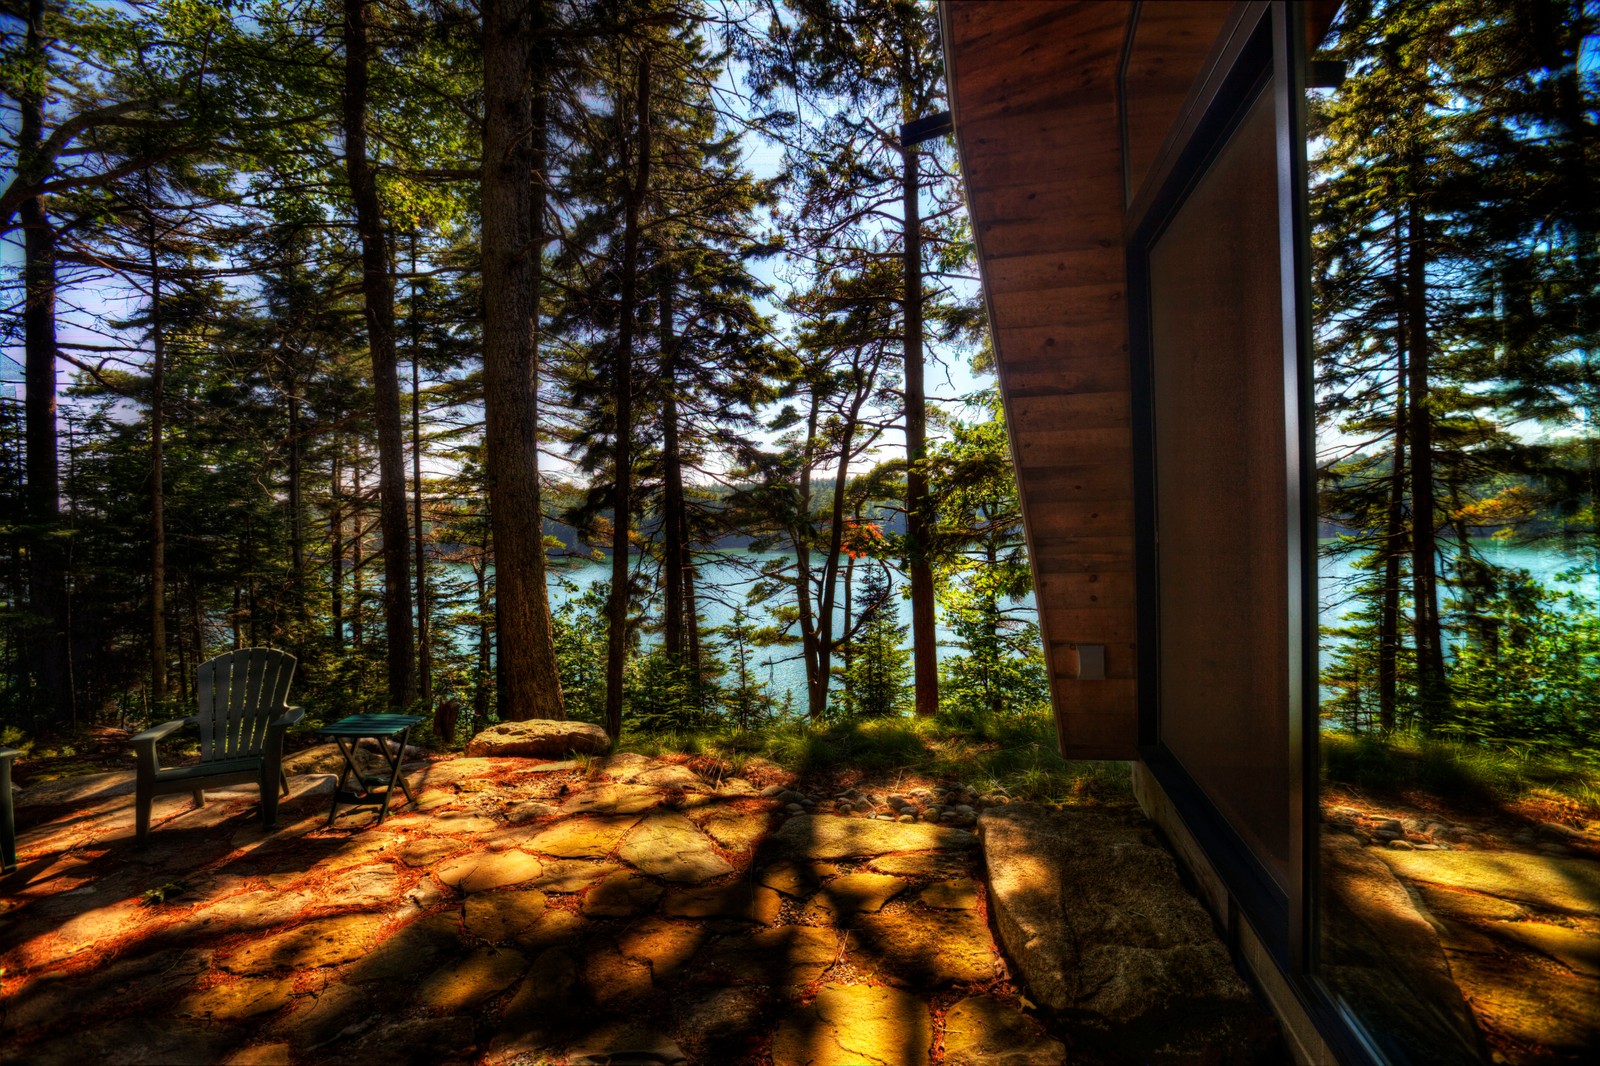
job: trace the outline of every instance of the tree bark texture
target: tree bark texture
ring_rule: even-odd
[[[484,321],[485,468],[495,569],[498,715],[505,720],[566,718],[553,642],[546,579],[537,455],[538,295],[542,287],[546,179],[545,24],[542,0],[488,0],[483,4],[485,116],[482,182],[482,254]]]
[[[72,704],[68,658],[66,554],[52,535],[59,522],[59,460],[57,448],[56,329],[56,236],[41,196],[23,200],[18,213],[24,231],[23,306],[26,442],[27,516],[30,527],[29,564],[29,604],[38,626],[31,657],[35,688],[35,708],[45,723],[58,724],[70,716]],[[32,166],[39,151],[43,132],[43,86],[47,67],[44,0],[30,0],[24,50],[29,65],[39,73],[19,95],[18,168]]]
[[[620,737],[629,596],[629,559],[633,433],[632,418],[632,371],[640,250],[640,216],[650,177],[651,134],[650,125],[650,65],[648,51],[639,58],[633,109],[635,142],[633,183],[625,195],[625,213],[619,299],[620,313],[613,383],[613,399],[615,416],[612,563],[612,584],[607,611],[608,629],[606,709],[606,728],[613,740]]]
[[[1425,218],[1421,205],[1413,199],[1408,208],[1406,309],[1409,389],[1408,426],[1410,435],[1413,604],[1419,712],[1424,733],[1441,726],[1450,702],[1445,664],[1437,582],[1436,489],[1433,470],[1432,417],[1429,408],[1429,367],[1431,343],[1427,305],[1426,248]]]
[[[162,278],[157,243],[156,224],[152,207],[148,225],[148,263],[150,275],[150,328],[152,344],[150,434],[150,524],[151,546],[150,569],[150,626],[151,704],[158,707],[168,699],[167,673],[165,533],[164,516],[164,436],[166,345],[162,312]]]
[[[411,380],[412,393],[411,412],[414,556],[416,588],[418,697],[423,707],[431,707],[433,699],[430,627],[427,576],[426,542],[423,509],[421,406],[418,332],[420,323],[418,315],[416,237],[414,232],[411,239],[410,271],[411,275],[409,311]]]
[[[922,248],[920,222],[918,155],[913,147],[902,148],[904,165],[902,187],[904,229],[905,284],[904,301],[904,380],[907,459],[907,512],[908,568],[912,613],[915,713],[920,716],[936,715],[939,707],[937,641],[933,579],[929,553],[932,522],[926,472],[926,415],[923,348]]]
[[[367,0],[345,0],[343,30],[345,58],[343,101],[346,169],[361,247],[362,287],[373,379],[379,467],[380,526],[384,564],[384,600],[388,701],[394,707],[405,707],[416,701],[416,688],[404,442],[394,318],[394,288],[375,174],[368,155],[367,135],[370,47],[366,17]]]
[[[662,563],[665,600],[664,636],[667,653],[680,662],[688,662],[685,610],[685,576],[688,569],[687,547],[684,542],[684,494],[681,463],[676,387],[676,340],[673,329],[673,295],[671,278],[664,278],[659,297],[659,329],[661,353],[660,386],[661,390],[663,507],[662,511],[663,559]]]

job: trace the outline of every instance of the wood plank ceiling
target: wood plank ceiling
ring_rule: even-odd
[[[952,109],[1016,464],[1062,753],[1071,758],[1133,758],[1137,757],[1135,536],[1131,407],[1124,245],[1123,163],[1116,83],[1132,4],[1110,0],[1077,3],[1042,0],[945,0],[942,10]],[[1106,680],[1078,680],[1078,644],[1104,644]]]

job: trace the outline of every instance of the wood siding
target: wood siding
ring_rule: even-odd
[[[952,109],[1017,469],[1061,749],[1066,757],[1131,759],[1137,756],[1135,523],[1125,258],[1123,247],[1123,167],[1116,84],[1132,5],[1108,0],[1085,2],[946,0],[942,7]],[[1078,681],[1076,645],[1105,644],[1106,681]]]

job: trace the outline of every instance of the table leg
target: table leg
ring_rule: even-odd
[[[398,749],[394,755],[389,754],[389,738],[378,738],[385,757],[389,761],[391,769],[391,777],[383,796],[377,824],[381,825],[387,813],[391,796],[397,782],[409,801],[415,803],[400,771],[409,732],[409,726],[401,731]]]
[[[354,741],[347,747],[345,737],[334,737],[345,765],[336,783],[327,824],[330,828],[334,823],[340,796],[346,793],[345,785],[348,778],[353,774],[357,784],[364,793],[366,789],[359,769],[353,762]]]

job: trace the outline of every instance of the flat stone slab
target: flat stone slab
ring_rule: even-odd
[[[614,864],[573,859],[545,862],[543,872],[534,882],[538,888],[548,893],[567,894],[580,892],[621,867]]]
[[[652,1066],[677,1066],[689,1061],[681,1048],[667,1036],[638,1022],[613,1022],[602,1025],[572,1043],[566,1060],[574,1066],[613,1066],[624,1063],[648,1063]]]
[[[506,757],[559,758],[573,753],[594,754],[609,750],[610,740],[604,729],[590,723],[534,719],[526,721],[502,722],[479,733],[468,744],[466,752],[469,757]]]
[[[871,868],[879,872],[908,877],[925,877],[943,879],[974,876],[973,859],[977,857],[971,851],[959,850],[886,855],[873,858],[870,863]]]
[[[1525,903],[1536,909],[1600,917],[1600,862],[1587,859],[1515,852],[1463,851],[1403,851],[1372,849],[1399,876],[1409,881],[1445,886]]]
[[[513,939],[520,932],[538,922],[546,912],[546,898],[544,893],[536,889],[525,889],[479,894],[467,898],[464,909],[464,923],[467,930],[475,936],[491,943],[499,943]]]
[[[529,881],[539,877],[543,869],[542,860],[523,851],[512,850],[500,852],[477,852],[451,860],[436,869],[435,874],[439,881],[466,893],[481,892]]]
[[[1064,1043],[1049,1036],[1040,1024],[1017,1007],[993,996],[982,995],[962,999],[947,1012],[945,1023],[945,1066],[1058,1066],[1067,1060]]]
[[[777,920],[781,901],[778,892],[769,887],[741,882],[732,885],[685,890],[668,897],[662,912],[670,916],[697,918],[713,918],[747,921],[770,926]]]
[[[861,985],[849,986],[831,984],[823,987],[811,1004],[788,1015],[780,1025],[772,1045],[773,1066],[923,1066],[931,1061],[932,1029],[928,1002],[894,988]]]
[[[1532,948],[1554,959],[1576,973],[1592,977],[1600,977],[1600,937],[1586,931],[1541,923],[1517,922],[1498,924],[1492,928],[1496,934]]]
[[[376,940],[384,920],[381,916],[357,914],[320,920],[250,943],[223,962],[223,968],[236,974],[261,974],[279,970],[304,970],[347,962],[364,955]]]
[[[1013,804],[984,811],[979,820],[989,878],[989,906],[1007,954],[1033,1000],[1056,1011],[1068,1011],[1109,1037],[1113,1057],[1146,1058],[1163,1048],[1179,1052],[1207,1048],[1248,1061],[1277,1029],[1237,974],[1202,905],[1184,888],[1171,855],[1159,846],[1148,823],[1139,814],[1088,809],[1055,811]]]
[[[132,795],[137,787],[133,770],[107,773],[75,776],[35,784],[15,794],[13,807],[17,810],[60,805],[87,806],[95,805],[117,796]]]
[[[635,753],[617,753],[597,762],[592,769],[598,772],[603,773],[617,781],[629,782],[658,765],[656,761],[646,756]]]
[[[727,974],[736,984],[803,985],[815,980],[833,964],[838,947],[838,933],[830,929],[805,926],[782,926],[722,939],[709,947],[705,961],[709,968]]]
[[[855,872],[836,877],[823,885],[812,902],[811,909],[819,918],[826,915],[837,916],[876,912],[906,889],[907,882],[888,875],[865,872]]]
[[[899,852],[934,851],[964,851],[974,849],[979,842],[972,834],[963,830],[920,823],[903,823],[829,815],[798,815],[787,820],[772,839],[781,852],[791,857],[817,859],[838,859],[879,856]]]
[[[651,909],[663,894],[663,888],[650,879],[630,871],[619,870],[604,878],[587,893],[582,904],[582,913],[587,917],[596,918],[609,917],[613,918],[632,917]]]
[[[718,807],[697,814],[694,819],[706,833],[721,846],[735,852],[750,851],[770,832],[769,816],[765,814],[749,814]]]
[[[471,1008],[513,984],[528,970],[528,960],[518,952],[508,949],[483,948],[462,959],[451,962],[424,979],[417,993],[418,1002],[431,1009],[446,1012],[458,1012]]]
[[[347,972],[347,979],[354,984],[372,981],[413,980],[436,960],[456,951],[459,946],[459,919],[455,913],[442,913],[418,919],[403,927],[356,960]]]
[[[995,977],[997,959],[987,927],[974,911],[922,911],[901,910],[863,916],[853,924],[849,938],[849,959],[857,969],[877,974],[897,985],[934,988],[957,984],[985,983]]]
[[[531,837],[525,846],[527,850],[557,857],[573,859],[583,858],[598,859],[607,857],[639,820],[638,814],[617,816],[580,816],[556,823]]]
[[[830,863],[805,863],[781,862],[761,869],[758,876],[760,883],[791,897],[801,898],[815,893],[826,878],[839,874],[838,866]]]
[[[917,896],[917,901],[924,906],[940,909],[963,910],[976,910],[978,900],[977,887],[972,881],[950,880],[929,885]]]
[[[710,839],[685,815],[672,812],[648,816],[629,832],[617,854],[620,859],[647,874],[670,881],[698,883],[732,872],[733,867],[717,853]]]
[[[277,1011],[287,1004],[292,996],[292,979],[272,977],[245,977],[212,985],[204,990],[189,995],[178,1003],[177,1012],[184,1016],[228,1022],[238,1022]]]
[[[667,764],[648,770],[640,774],[634,779],[636,783],[662,789],[706,789],[707,783],[685,765]]]
[[[658,789],[644,784],[620,783],[598,783],[573,796],[561,805],[561,812],[569,814],[631,814],[643,812],[661,804],[665,798]]]

